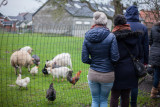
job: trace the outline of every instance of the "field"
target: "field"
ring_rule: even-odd
[[[28,107],[26,106],[32,107],[39,106],[44,107],[48,106],[57,107],[91,107],[91,96],[87,81],[87,77],[88,71],[89,66],[81,62],[81,53],[83,40],[84,38],[50,34],[43,34],[37,33],[33,34],[29,33],[23,34],[17,34],[1,33],[0,36],[0,101],[1,107]],[[32,55],[37,54],[40,58],[40,63],[39,70],[38,74],[34,77],[28,72],[27,68],[22,68],[22,78],[30,77],[31,81],[28,85],[28,91],[24,88],[19,89],[15,82],[17,77],[15,74],[13,67],[11,67],[10,62],[10,57],[12,53],[20,48],[25,46],[30,46],[34,49]],[[43,75],[42,70],[45,64],[45,60],[51,60],[55,55],[66,52],[69,53],[70,52],[73,66],[73,75],[75,75],[79,70],[83,70],[81,74],[80,79],[74,87],[67,81],[61,82],[53,81],[51,75],[45,76]],[[138,105],[141,107],[159,107],[158,105],[159,99],[155,100],[149,98],[150,93],[140,90],[138,98]],[[56,91],[57,98],[53,103],[49,102],[45,97],[46,95],[46,91],[49,87],[52,82],[54,83],[54,87]],[[109,99],[110,101],[110,96]]]
[[[85,38],[75,37],[71,37],[67,36],[67,37],[51,34],[30,34],[32,33],[24,34],[14,34],[4,33],[6,34],[1,33],[0,40],[0,88],[0,101],[1,107],[8,107],[19,106],[17,107],[26,106],[41,106],[46,107],[44,106],[66,107],[80,107],[88,105],[90,105],[91,101],[91,97],[90,92],[87,81],[87,75],[89,66],[81,62],[81,54],[83,39]],[[30,77],[31,81],[28,85],[28,91],[24,88],[19,89],[15,82],[17,77],[15,74],[14,69],[10,64],[10,57],[12,53],[20,48],[24,47],[25,46],[30,46],[32,47],[34,51],[33,51],[32,55],[37,54],[40,58],[40,62],[39,71],[35,78],[27,71],[27,68],[23,68],[22,71],[22,78],[29,77]],[[73,75],[80,70],[82,70],[81,74],[80,79],[74,87],[72,89],[72,85],[67,81],[61,82],[53,81],[51,75],[45,76],[43,76],[42,70],[45,64],[46,59],[47,60],[51,60],[55,55],[66,52],[64,53],[70,53],[71,55],[72,62],[73,68]],[[54,82],[54,87],[56,91],[57,98],[56,99],[53,103],[49,102],[48,104],[48,100],[45,98],[46,92],[46,91],[49,87],[50,83]]]

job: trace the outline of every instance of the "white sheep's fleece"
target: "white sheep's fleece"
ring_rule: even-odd
[[[55,65],[64,66],[70,66],[71,70],[72,68],[72,66],[71,57],[69,53],[60,53],[62,54],[58,54],[58,55],[54,57],[52,61],[54,61],[52,62],[57,64]]]
[[[32,65],[33,63],[31,55],[27,52],[25,51],[16,51],[11,55],[10,60],[10,62],[13,67],[22,66],[26,66],[27,64]]]
[[[56,64],[58,66],[70,66],[71,70],[72,68],[72,66],[71,57],[69,53],[63,53],[56,55],[52,60],[48,61],[46,61],[46,66],[49,67],[50,67],[54,64]]]
[[[28,52],[30,54],[31,54],[33,50],[30,46],[26,46],[20,49],[20,50]]]
[[[93,15],[93,20],[95,24],[101,24],[106,25],[108,20],[106,15],[102,12],[96,11]]]
[[[33,74],[37,74],[38,72],[38,66],[34,66],[31,70],[30,73]]]
[[[27,85],[30,81],[30,79],[31,78],[27,77],[23,79],[21,79],[21,74],[19,74],[18,78],[17,76],[16,84],[19,86],[23,87],[27,87]]]
[[[52,73],[50,74],[54,77],[58,77],[56,78],[63,77],[63,78],[67,77],[68,72],[72,70],[67,67],[58,67],[60,68],[55,68],[50,71],[50,69],[46,69],[49,70],[47,71]]]

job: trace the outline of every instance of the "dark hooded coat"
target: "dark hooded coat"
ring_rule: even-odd
[[[143,33],[142,36],[139,37],[141,41],[142,47],[143,58],[141,59],[142,63],[147,64],[148,64],[149,49],[148,36],[148,32],[147,27],[139,22],[139,12],[137,7],[135,6],[131,6],[126,9],[125,17],[127,20],[127,24],[130,24],[131,30],[134,31],[139,31]]]
[[[154,66],[159,66],[160,68],[160,22],[158,23],[152,27],[149,41],[150,47],[150,52],[149,63]]]
[[[138,77],[137,79],[135,71],[134,69],[133,62],[125,46],[123,45],[125,44],[132,54],[135,57],[139,59],[143,58],[142,57],[141,51],[142,51],[140,44],[140,40],[139,39],[140,33],[136,32],[133,32],[129,30],[121,30],[114,32],[114,33],[117,39],[118,46],[120,57],[116,64],[115,69],[115,79],[113,87],[113,89],[126,89],[137,88],[138,84]]]

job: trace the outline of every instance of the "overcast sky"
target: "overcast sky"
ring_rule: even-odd
[[[35,0],[6,0],[8,1],[7,5],[3,6],[3,4],[0,8],[0,13],[4,14],[2,15],[11,16],[16,16],[19,14],[17,13],[27,12],[31,12],[31,13],[35,11],[45,2],[47,1],[45,0],[40,0],[43,2],[38,2]],[[2,1],[4,0],[0,0],[0,4]]]
[[[43,6],[41,5],[47,1],[48,0],[37,0],[42,2],[38,2],[35,0],[7,0],[8,2],[8,4],[4,6],[2,5],[0,8],[0,13],[4,14],[2,15],[11,16],[16,16],[20,13],[25,12],[31,12],[31,13],[36,11],[40,6]],[[93,0],[96,1],[105,3],[110,0]],[[4,0],[0,0],[0,4],[2,1]],[[74,0],[76,1],[78,0]]]

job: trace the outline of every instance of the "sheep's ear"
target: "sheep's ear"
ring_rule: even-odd
[[[32,62],[34,59],[35,58],[32,58]]]

